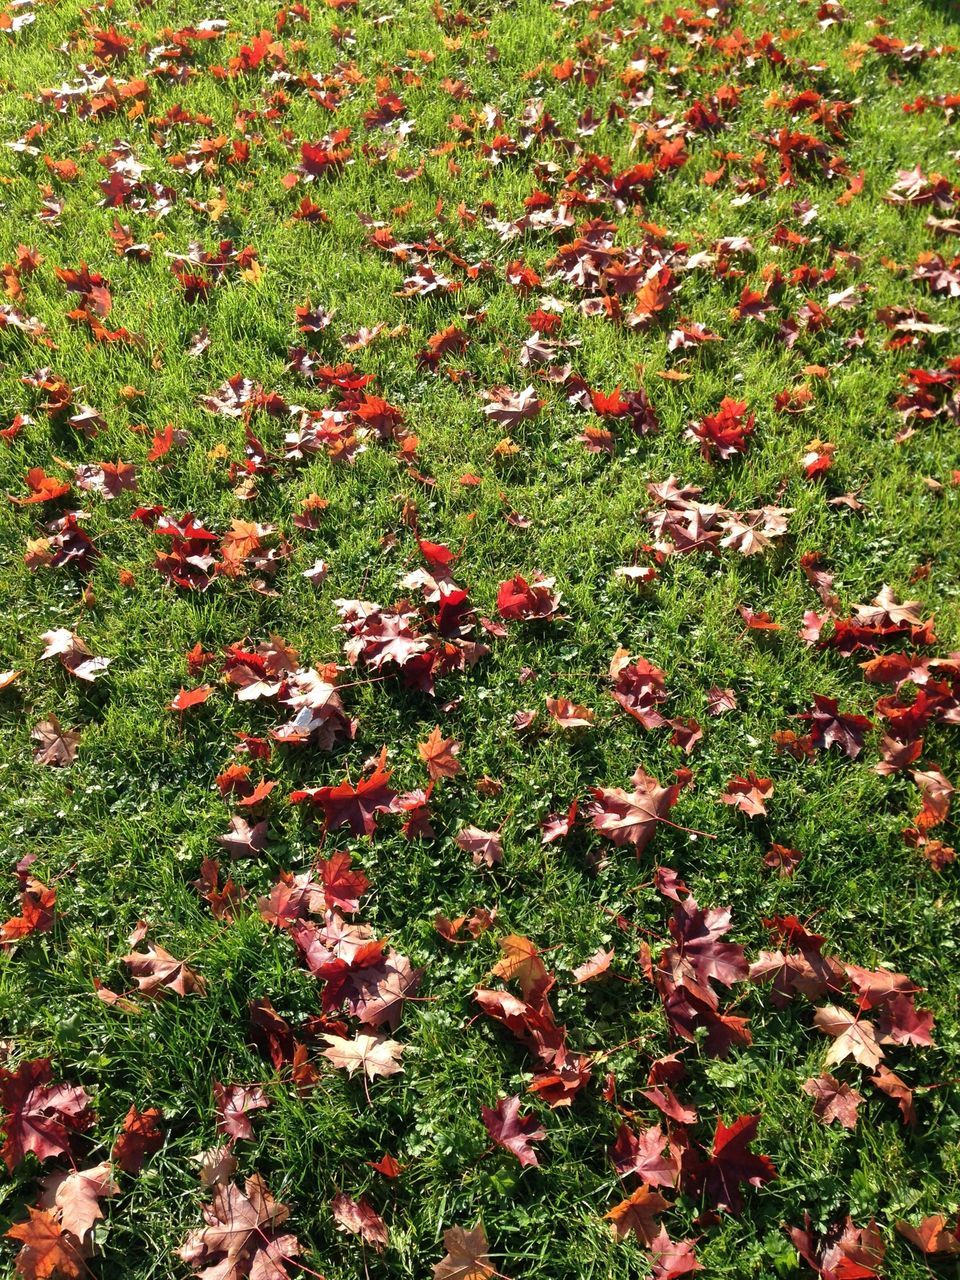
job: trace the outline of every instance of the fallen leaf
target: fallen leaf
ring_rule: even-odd
[[[481,1107],[483,1122],[493,1142],[517,1157],[521,1166],[539,1166],[539,1160],[530,1143],[544,1140],[547,1132],[540,1127],[536,1117],[529,1115],[521,1117],[519,1113],[521,1102],[519,1095],[499,1100],[495,1108]]]
[[[434,1280],[487,1280],[500,1274],[490,1261],[487,1238],[482,1223],[478,1222],[470,1231],[457,1226],[445,1230],[443,1241],[447,1254],[433,1269]]]
[[[370,1080],[378,1076],[388,1076],[404,1070],[399,1062],[404,1046],[383,1036],[360,1034],[352,1040],[336,1035],[326,1034],[328,1047],[322,1052],[336,1067],[346,1069],[351,1077],[357,1070],[362,1069]]]

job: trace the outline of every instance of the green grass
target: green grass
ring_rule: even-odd
[[[849,46],[874,38],[877,5],[848,0],[849,21],[820,32],[814,5],[731,5],[722,30],[793,31],[786,65],[731,63],[660,28],[669,6],[468,5],[465,23],[442,28],[422,0],[336,11],[321,6],[282,32],[290,70],[334,77],[349,62],[363,74],[332,113],[293,83],[276,117],[254,116],[281,87],[262,69],[226,81],[208,74],[277,17],[272,4],[222,4],[231,35],[193,48],[196,75],[180,84],[152,77],[145,119],[60,113],[38,98],[93,60],[79,4],[40,4],[34,24],[0,39],[0,136],[8,144],[42,120],[38,156],[0,150],[0,262],[26,242],[44,257],[17,307],[46,324],[53,348],[0,328],[0,426],[24,410],[36,420],[0,448],[0,491],[22,496],[27,469],[121,458],[139,465],[139,494],[74,494],[101,555],[90,574],[24,565],[26,543],[59,508],[0,504],[1,664],[24,674],[0,696],[0,842],[6,867],[35,854],[34,873],[59,889],[56,927],[0,955],[0,1032],[8,1066],[42,1055],[92,1096],[97,1122],[75,1150],[84,1167],[105,1158],[130,1103],[163,1110],[165,1145],[106,1207],[91,1271],[128,1280],[188,1274],[174,1252],[201,1217],[195,1155],[217,1140],[211,1081],[262,1081],[272,1101],[237,1148],[241,1176],[259,1171],[290,1211],[309,1266],[329,1279],[423,1277],[442,1254],[442,1230],[483,1219],[498,1269],[515,1280],[602,1280],[645,1274],[644,1252],[600,1221],[622,1192],[606,1154],[620,1118],[601,1095],[605,1071],[616,1071],[619,1100],[649,1126],[656,1117],[640,1096],[651,1060],[675,1048],[636,943],[664,941],[669,907],[650,884],[654,864],[676,868],[703,904],[732,906],[733,934],[751,958],[770,941],[761,920],[778,912],[809,920],[843,962],[909,973],[936,1014],[935,1048],[891,1049],[888,1063],[916,1089],[919,1125],[912,1133],[851,1062],[837,1070],[867,1096],[855,1132],[821,1125],[801,1087],[826,1054],[807,1001],[773,1009],[767,988],[737,987],[736,1013],[750,1017],[753,1045],[719,1062],[690,1045],[681,1095],[699,1110],[704,1143],[718,1115],[762,1114],[757,1148],[777,1163],[779,1180],[748,1194],[743,1216],[697,1225],[701,1202],[682,1194],[664,1220],[675,1239],[693,1234],[708,1277],[791,1277],[805,1271],[780,1226],[876,1217],[888,1244],[887,1275],[919,1280],[930,1271],[892,1224],[958,1210],[960,1052],[957,866],[937,874],[900,836],[920,805],[910,776],[877,777],[877,735],[855,763],[830,752],[799,764],[770,743],[821,692],[866,715],[884,689],[864,682],[856,661],[797,639],[804,610],[820,606],[799,565],[804,552],[820,551],[846,614],[885,584],[937,615],[938,655],[960,647],[957,427],[941,417],[897,444],[900,375],[955,355],[956,304],[909,280],[918,253],[956,249],[924,226],[929,210],[883,202],[900,168],[957,176],[958,127],[936,106],[908,115],[900,105],[957,89],[956,53],[904,67],[866,47],[856,68]],[[278,748],[256,774],[274,779],[268,851],[231,871],[251,895],[230,926],[214,920],[191,884],[234,810],[214,786],[241,733],[265,733],[281,718],[272,702],[238,703],[213,668],[190,677],[185,653],[281,635],[310,666],[343,658],[334,599],[395,600],[420,555],[401,508],[417,503],[420,536],[463,551],[454,571],[480,613],[494,617],[497,585],[517,572],[555,575],[564,617],[545,627],[515,622],[471,673],[442,677],[434,699],[390,681],[351,685],[343,699],[360,723],[355,743],[334,753]],[[399,790],[425,784],[417,746],[436,723],[461,742],[462,776],[436,788],[433,841],[405,841],[391,818],[370,842],[332,831],[324,849],[349,848],[373,884],[358,916],[427,973],[395,1036],[407,1046],[402,1074],[364,1086],[316,1057],[321,1083],[305,1098],[280,1081],[247,1041],[247,1001],[265,996],[293,1023],[319,1010],[317,988],[287,936],[263,923],[253,904],[283,870],[306,870],[320,845],[319,823],[285,798],[297,787],[337,782],[387,745]],[[573,213],[618,221],[617,243],[641,244],[647,219],[696,251],[725,236],[749,236],[756,252],[732,259],[742,276],[687,273],[665,321],[642,333],[576,312],[577,294],[562,282],[521,297],[503,278],[515,258],[544,274],[559,241],[537,233],[504,244],[483,218],[517,219],[524,199],[578,162],[548,138],[491,168],[479,146],[500,132],[519,138],[525,101],[541,97],[561,136],[612,158],[615,173],[647,157],[623,120],[578,138],[577,117],[621,101],[635,122],[675,115],[725,81],[743,89],[725,132],[690,137],[688,165],[657,180],[641,210],[598,204]],[[420,484],[389,449],[372,443],[347,467],[318,456],[261,479],[252,503],[236,497],[225,458],[243,458],[243,422],[209,415],[197,403],[235,372],[312,409],[332,401],[287,369],[288,347],[312,344],[329,363],[352,359],[419,437]],[[566,1111],[524,1098],[548,1131],[537,1170],[490,1151],[479,1109],[530,1084],[530,1055],[477,1011],[471,992],[487,978],[505,933],[532,937],[559,978],[553,1003],[575,1049],[600,1055],[593,1082]],[[650,590],[628,587],[612,571],[645,555],[647,484],[673,475],[738,510],[776,502],[793,509],[788,535],[763,556],[670,557]],[[151,566],[162,541],[129,516],[138,504],[188,512],[219,533],[235,518],[277,525],[292,544],[269,596],[222,577],[203,595],[169,588]],[[777,188],[778,158],[768,145],[769,196],[738,205],[728,179],[702,185],[718,150],[753,157],[774,129],[825,130],[768,103],[809,89],[856,105],[835,148],[865,180],[863,194],[838,208],[846,177]],[[618,425],[615,457],[589,454],[575,437],[596,421],[516,362],[528,315],[548,292],[565,301],[566,358],[594,389],[646,387],[662,421],[659,434],[638,440]],[[638,764],[664,781],[687,763],[696,774],[673,816],[715,840],[662,826],[639,862],[580,824],[569,840],[542,848],[538,822],[596,786],[624,786]],[[826,286],[786,289],[778,315],[850,284],[867,286],[861,301],[788,350],[768,324],[731,321],[743,285],[761,288],[764,265],[829,267],[838,248],[862,259]],[[206,978],[207,996],[162,1001],[133,1018],[94,999],[93,979],[126,989],[126,936],[138,921]],[[604,677],[619,644],[665,669],[671,716],[696,716],[706,735],[691,757],[618,712]],[[400,242],[445,236],[463,259],[491,264],[456,295],[398,298],[408,268],[369,247],[358,213],[391,225]],[[117,80],[143,76],[162,33],[212,16],[201,4],[118,4],[89,20],[135,37]],[[101,164],[119,138],[177,198],[163,219],[100,207]],[[199,303],[186,303],[166,256],[227,239],[257,248],[261,279],[228,278]],[[144,335],[143,347],[96,343],[64,314],[78,303],[53,273],[83,262],[109,280],[115,306],[105,324]],[[747,399],[758,425],[746,458],[709,465],[682,432],[728,394]],[[48,364],[107,420],[93,441],[50,418],[20,378]],[[547,407],[512,433],[520,451],[500,462],[491,453],[505,431],[481,415],[481,389],[534,382]],[[960,42],[952,6],[906,0],[881,7],[888,34],[931,47]],[[512,715],[558,694],[597,709],[597,727],[581,735],[518,736]],[[328,1204],[339,1189],[369,1196],[392,1232],[382,1258],[336,1232]],[[301,144],[350,126],[356,161],[332,179],[285,190]],[[456,384],[420,370],[415,356],[431,334],[482,307]],[[40,657],[43,631],[70,627],[113,665],[90,687]],[[362,156],[388,139],[363,125],[383,75],[417,127],[393,160]],[[201,137],[238,138],[255,134],[250,163],[189,176],[167,162]],[[75,764],[56,770],[32,763],[30,728],[51,713],[83,733]],[[889,350],[877,308],[913,305],[949,329],[913,349]],[[775,781],[768,817],[751,821],[716,800],[729,778],[751,769]],[[503,828],[504,864],[479,872],[452,840],[466,824]],[[2,1223],[23,1219],[42,1171],[32,1157],[0,1185]],[[463,947],[443,942],[432,920],[496,906],[496,927]],[[828,366],[808,414],[777,415],[772,400],[811,364]],[[652,44],[668,51],[647,73],[651,107],[626,104],[619,75]],[[450,117],[489,105],[503,122],[447,155]],[[670,355],[666,337],[680,315],[715,330],[725,341]],[[922,757],[957,779],[957,727],[931,727]],[[603,944],[624,981],[572,986],[568,973]],[[814,435],[838,446],[825,482],[805,480],[798,459]],[[148,263],[120,259],[106,235],[115,215],[154,250]],[[773,229],[798,226],[795,201],[817,205],[807,248],[777,250]],[[337,311],[332,326],[313,340],[297,333],[294,308],[307,301]],[[797,874],[782,881],[761,865],[771,840],[804,852]],[[166,709],[178,689],[209,679],[218,692],[182,717]],[[337,337],[377,323],[402,332],[348,356]],[[158,463],[145,462],[151,436],[171,422],[190,438]],[[597,83],[555,80],[549,68],[569,57],[601,64]],[[175,127],[159,142],[149,122],[176,104],[213,122]],[[741,707],[719,719],[704,716],[710,685],[734,686]],[[737,604],[768,610],[784,630],[745,635]],[[330,502],[315,533],[291,523],[311,492]],[[287,423],[258,413],[251,427],[278,454]],[[408,1169],[390,1185],[365,1165],[389,1149]],[[57,226],[37,219],[45,182],[66,200]],[[330,214],[325,225],[290,218],[305,191]],[[75,183],[50,178],[41,156],[78,161]],[[198,207],[223,188],[228,209],[216,223]],[[319,556],[330,564],[319,588],[300,576]],[[457,103],[439,86],[463,78],[473,95]],[[865,505],[857,514],[827,500],[852,490]],[[0,887],[0,905],[17,914],[13,874]],[[202,325],[211,345],[196,359],[185,348]],[[504,786],[495,798],[474,787],[486,774]],[[508,525],[505,502],[531,524]]]

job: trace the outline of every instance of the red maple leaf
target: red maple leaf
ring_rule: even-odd
[[[729,397],[723,397],[718,413],[707,415],[699,422],[691,424],[686,434],[700,443],[702,456],[709,461],[714,456],[727,460],[746,451],[749,437],[754,431],[755,415],[746,413],[746,403],[737,401]]]
[[[326,786],[307,791],[298,791],[291,794],[291,803],[299,803],[306,798],[323,810],[327,829],[348,825],[355,835],[371,836],[375,829],[377,813],[394,812],[398,794],[388,785],[392,772],[386,768],[386,748],[384,747],[372,773],[354,787],[348,776],[337,786]]]
[[[653,1267],[650,1280],[674,1280],[678,1277],[689,1275],[703,1270],[703,1266],[697,1259],[694,1252],[694,1240],[672,1241],[664,1228],[651,1243],[649,1247]]]
[[[136,980],[141,995],[159,999],[170,993],[182,996],[192,994],[205,995],[206,986],[204,980],[185,962],[177,958],[157,944],[147,943],[147,953],[132,952],[122,958]]]
[[[657,1215],[670,1207],[670,1203],[648,1186],[643,1185],[603,1216],[609,1221],[618,1240],[627,1238],[632,1232],[641,1244],[651,1246],[661,1232],[660,1224],[655,1220]]]
[[[366,1161],[367,1165],[389,1180],[394,1180],[400,1177],[406,1167],[399,1163],[389,1152],[385,1152],[379,1161]]]
[[[679,1178],[681,1165],[679,1152],[672,1144],[668,1146],[667,1136],[658,1123],[637,1134],[627,1124],[622,1123],[609,1153],[617,1173],[623,1178],[633,1173],[649,1186],[676,1187]]]
[[[339,1230],[359,1235],[364,1242],[373,1246],[377,1252],[382,1253],[388,1242],[388,1229],[383,1219],[374,1209],[364,1195],[357,1201],[340,1191],[331,1202],[331,1211]]]
[[[925,1218],[915,1227],[903,1220],[896,1222],[896,1230],[924,1255],[936,1257],[954,1257],[960,1255],[960,1221],[951,1227],[942,1215],[933,1215]]]
[[[80,1243],[71,1233],[64,1231],[56,1216],[51,1212],[30,1207],[28,1219],[9,1227],[6,1236],[22,1244],[16,1259],[16,1270],[24,1280],[44,1280],[48,1277],[57,1277],[61,1280],[77,1280],[89,1270],[84,1262]]]
[[[592,788],[594,800],[588,809],[594,828],[618,846],[632,845],[638,857],[653,838],[658,821],[664,820],[678,798],[681,786],[662,787],[657,780],[638,768],[633,778],[634,788],[630,793],[620,788]]]
[[[259,1280],[286,1280],[289,1274],[285,1265],[301,1252],[296,1236],[279,1230],[289,1217],[289,1209],[274,1199],[259,1174],[246,1180],[245,1189],[233,1184],[215,1187],[213,1203],[203,1209],[206,1226],[192,1231],[178,1252],[182,1260],[191,1265],[196,1275],[209,1278],[222,1276],[224,1280],[239,1280],[243,1277]]]
[[[605,950],[601,947],[586,961],[572,970],[574,983],[578,985],[601,978],[608,971],[615,954],[614,949]]]
[[[814,1115],[828,1125],[837,1119],[843,1127],[851,1130],[856,1128],[858,1107],[863,1100],[862,1096],[845,1082],[840,1081],[828,1074],[824,1074],[819,1077],[806,1080],[802,1086],[804,1092],[814,1099]]]
[[[549,619],[557,612],[560,602],[560,594],[553,591],[554,579],[535,575],[532,582],[528,583],[520,574],[499,585],[497,597],[497,610],[505,620]]]
[[[773,792],[774,785],[771,779],[758,777],[753,771],[749,771],[746,777],[735,776],[728,782],[725,790],[719,798],[721,802],[735,807],[750,817],[765,816],[767,812],[765,802]]]
[[[668,698],[664,672],[641,657],[634,664],[626,661],[627,656],[621,649],[613,659],[610,670],[610,677],[613,682],[612,697],[648,731],[663,726],[666,722],[657,706]]]
[[[739,1117],[730,1127],[718,1118],[711,1154],[694,1173],[692,1181],[696,1190],[705,1192],[712,1207],[737,1215],[743,1210],[742,1182],[756,1187],[777,1178],[776,1168],[768,1157],[752,1153],[748,1148],[756,1135],[760,1115]]]
[[[865,735],[873,726],[867,717],[839,712],[837,699],[814,694],[814,707],[809,711],[797,717],[810,726],[810,736],[814,745],[825,749],[836,744],[850,759],[855,759],[863,749]]]
[[[0,948],[10,947],[16,942],[35,933],[48,932],[52,929],[56,918],[55,906],[58,892],[24,871],[20,876],[22,886],[21,899],[21,914],[9,919],[0,925]]]
[[[519,1095],[505,1099],[500,1099],[495,1108],[481,1107],[483,1122],[493,1142],[515,1156],[522,1166],[539,1166],[539,1161],[530,1143],[543,1140],[547,1135],[534,1115],[519,1116],[521,1101]]]
[[[503,851],[501,835],[498,831],[486,831],[471,825],[459,832],[455,838],[455,843],[466,852],[471,853],[474,864],[478,866],[485,865],[491,868],[502,861]]]
[[[253,1137],[253,1129],[249,1117],[249,1112],[267,1108],[271,1103],[259,1085],[246,1086],[237,1084],[225,1086],[215,1080],[213,1086],[217,1117],[217,1127],[219,1131],[234,1139],[247,1139]]]
[[[804,1228],[787,1228],[790,1238],[801,1257],[823,1280],[868,1280],[879,1275],[885,1252],[884,1242],[873,1220],[864,1228],[857,1228],[849,1215],[844,1222],[833,1223],[822,1238],[817,1239],[812,1231],[809,1214],[804,1214]]]
[[[182,687],[169,705],[171,710],[182,713],[192,707],[205,703],[214,692],[214,687],[207,685],[189,690]]]
[[[526,419],[536,418],[545,403],[537,398],[533,385],[529,385],[518,393],[504,386],[499,386],[483,393],[488,401],[482,412],[490,419],[509,428]]]
[[[329,859],[319,861],[316,868],[323,886],[325,903],[328,907],[349,913],[356,912],[359,908],[359,898],[370,888],[370,882],[362,870],[352,868],[352,855],[345,851],[339,851],[332,854]]]
[[[51,1059],[42,1058],[24,1062],[14,1071],[0,1067],[0,1102],[5,1139],[2,1154],[9,1172],[13,1172],[29,1151],[42,1160],[69,1152],[70,1135],[86,1130],[92,1122],[88,1096],[82,1088],[65,1084],[51,1084]]]
[[[122,1128],[114,1143],[111,1155],[116,1164],[126,1172],[135,1175],[139,1173],[146,1157],[160,1149],[163,1143],[163,1134],[157,1124],[163,1117],[158,1109],[150,1108],[141,1113],[135,1106],[131,1106],[124,1120]]]
[[[22,506],[55,500],[69,493],[71,488],[69,483],[60,481],[57,477],[46,474],[42,466],[29,469],[25,478],[25,482],[30,492],[30,496],[23,498],[11,496],[11,501]]]

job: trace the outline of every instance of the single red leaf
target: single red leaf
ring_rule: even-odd
[[[482,1120],[493,1142],[516,1156],[522,1166],[538,1166],[539,1162],[531,1143],[543,1140],[546,1136],[546,1131],[540,1127],[538,1120],[533,1115],[519,1116],[521,1101],[519,1095],[499,1100],[495,1108],[481,1107]]]

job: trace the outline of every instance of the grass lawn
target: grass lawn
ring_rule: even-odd
[[[960,756],[960,355],[960,13],[933,0],[697,4],[367,0],[288,5],[8,0],[0,19],[0,485],[2,842],[0,984],[3,1276],[396,1279],[618,1280],[629,1276],[790,1277],[959,1276],[960,913],[950,796]],[[509,1137],[512,1098],[537,1138]]]

